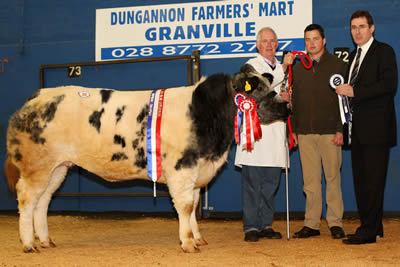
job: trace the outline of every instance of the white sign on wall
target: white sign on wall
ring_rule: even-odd
[[[279,41],[278,56],[283,50],[304,51],[303,31],[305,27],[312,23],[312,0],[261,1],[249,0],[230,0],[228,1],[219,1],[161,5],[100,9],[96,9],[96,61],[180,55],[188,55],[193,50],[199,50],[202,58],[250,57],[256,54],[255,40],[258,30],[266,26],[272,27],[277,33]]]

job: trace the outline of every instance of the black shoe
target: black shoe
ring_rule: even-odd
[[[334,226],[330,228],[331,234],[334,239],[340,239],[345,237],[345,234],[342,228],[338,226]]]
[[[376,236],[376,238],[383,238],[384,236],[384,234],[382,233],[377,233]],[[346,237],[349,238],[353,237],[357,234],[347,234]]]
[[[294,233],[293,238],[306,238],[314,236],[319,236],[321,231],[313,229],[306,226],[305,226],[299,231]]]
[[[343,240],[343,242],[344,244],[357,245],[371,243],[376,243],[376,237],[368,238],[366,238],[360,235],[354,234],[355,235],[350,235],[352,236],[348,238]]]
[[[384,237],[383,230],[383,225],[381,222],[380,225],[378,228],[378,230],[376,234],[376,238],[382,238]]]
[[[258,231],[254,230],[247,232],[245,234],[244,240],[247,242],[257,242],[259,239],[259,235]]]
[[[280,232],[276,232],[271,228],[267,228],[258,233],[260,238],[277,239],[281,239],[282,237],[281,233]]]

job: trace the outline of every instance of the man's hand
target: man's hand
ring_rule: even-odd
[[[282,66],[284,72],[286,72],[287,67],[288,65],[292,65],[296,57],[296,55],[295,55],[290,52],[286,54],[285,54]]]
[[[280,95],[282,98],[283,99],[287,102],[289,102],[290,97],[288,92],[284,91],[281,91]]]
[[[338,95],[342,95],[350,97],[354,97],[354,90],[352,86],[348,84],[343,84],[336,87],[336,92]]]
[[[332,141],[336,146],[340,146],[344,144],[343,138],[343,134],[339,132],[337,132],[332,140]]]

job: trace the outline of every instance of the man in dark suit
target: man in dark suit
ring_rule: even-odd
[[[348,83],[337,87],[336,94],[350,96],[352,109],[351,150],[354,187],[358,210],[361,223],[354,234],[348,235],[347,239],[342,242],[346,244],[355,244],[376,243],[376,237],[383,237],[383,227],[382,223],[384,192],[389,158],[390,148],[397,144],[396,119],[394,101],[398,80],[396,58],[393,48],[387,44],[376,41],[373,37],[375,27],[372,17],[368,11],[356,11],[351,17],[350,22],[352,38],[358,48],[351,53],[348,75]]]

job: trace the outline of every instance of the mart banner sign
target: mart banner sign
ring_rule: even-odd
[[[283,50],[304,51],[303,31],[306,26],[312,22],[312,0],[265,1],[245,0],[231,0],[227,1],[218,1],[132,7],[96,9],[96,61],[138,58],[183,55],[191,54],[192,50],[200,50],[201,58],[253,57],[257,52],[255,41],[258,30],[266,26],[272,27],[277,33],[279,41],[278,56]]]

